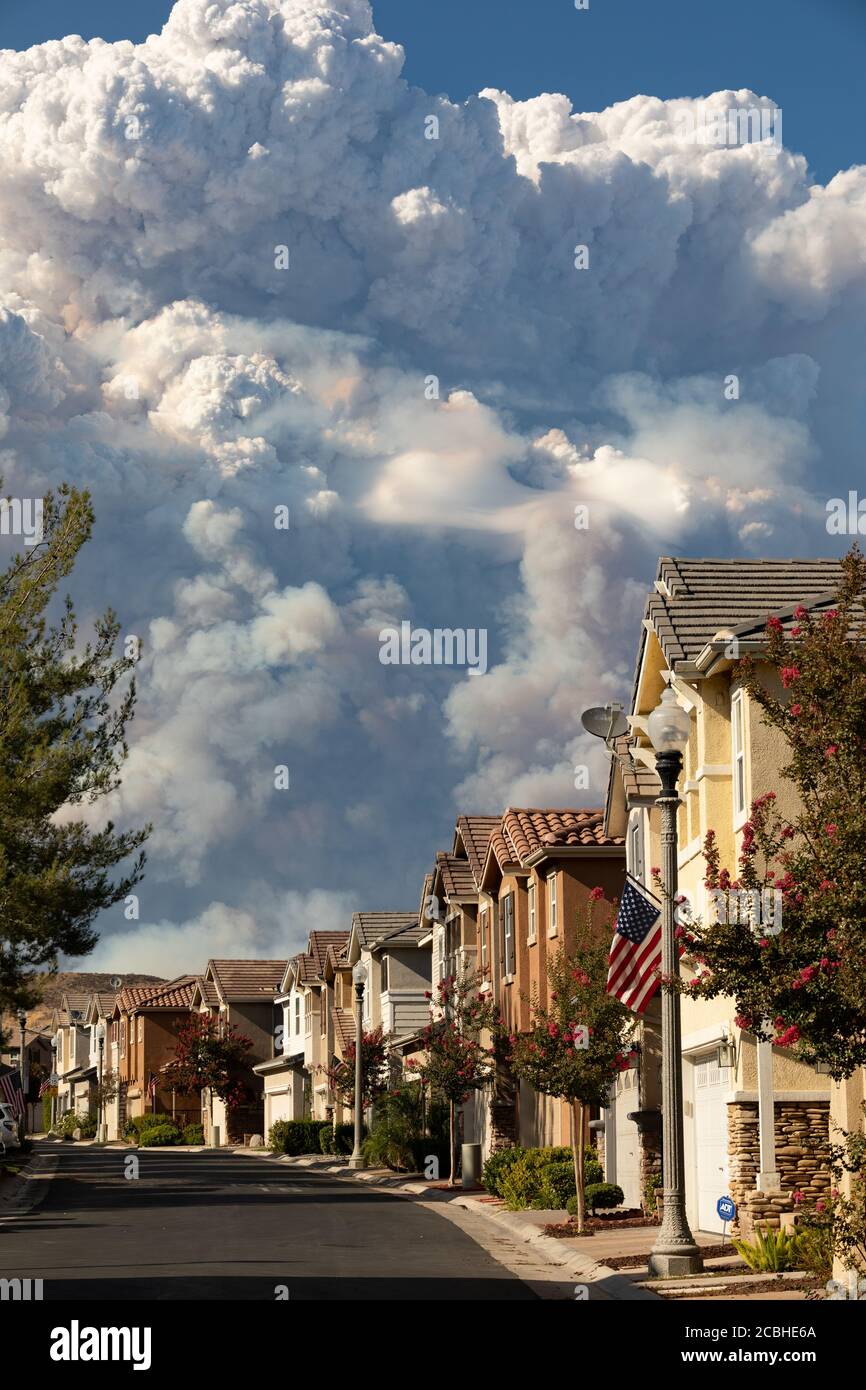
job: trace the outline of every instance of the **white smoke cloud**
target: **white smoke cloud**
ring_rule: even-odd
[[[110,601],[142,643],[140,702],[124,785],[101,814],[156,822],[144,895],[150,928],[110,921],[107,942],[147,943],[149,970],[175,931],[197,941],[210,902],[242,935],[275,885],[310,894],[322,883],[378,900],[383,854],[393,874],[384,906],[417,899],[416,881],[454,809],[496,809],[509,801],[580,802],[574,767],[591,767],[591,800],[601,800],[605,770],[579,728],[581,706],[628,692],[640,606],[658,552],[825,553],[824,496],[852,485],[846,460],[857,456],[862,390],[856,350],[866,274],[866,168],[814,187],[803,157],[767,143],[716,149],[691,138],[699,116],[773,103],[744,90],[666,101],[642,95],[598,113],[576,111],[557,93],[519,102],[492,88],[460,105],[411,87],[401,78],[402,50],[377,35],[365,0],[179,0],[163,33],[139,45],[74,39],[0,56],[0,284],[0,472],[23,496],[65,479],[92,488],[99,525],[79,571],[85,619]],[[489,672],[482,678],[378,663],[378,632],[406,617],[423,625],[490,629]],[[274,767],[291,766],[291,791],[274,790]],[[588,247],[588,269],[576,268],[575,247]]]

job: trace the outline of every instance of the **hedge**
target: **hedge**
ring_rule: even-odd
[[[321,1153],[320,1132],[323,1127],[331,1128],[331,1122],[327,1120],[277,1120],[270,1128],[268,1139],[268,1147],[273,1151],[293,1156],[308,1154]]]

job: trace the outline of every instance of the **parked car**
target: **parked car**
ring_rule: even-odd
[[[0,1143],[3,1147],[3,1151],[19,1147],[18,1126],[13,1107],[5,1102],[0,1102]]]

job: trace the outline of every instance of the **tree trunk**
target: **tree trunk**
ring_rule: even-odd
[[[585,1206],[584,1183],[585,1158],[584,1149],[584,1104],[575,1098],[572,1102],[573,1124],[572,1142],[577,1198],[577,1230],[579,1234],[585,1231]]]
[[[449,1187],[456,1187],[456,1109],[454,1101],[449,1101],[449,1108],[450,1155],[450,1171],[448,1183]]]

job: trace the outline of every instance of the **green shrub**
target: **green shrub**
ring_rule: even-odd
[[[510,1209],[543,1208],[549,1204],[543,1191],[546,1171],[550,1166],[567,1162],[573,1166],[573,1155],[570,1146],[554,1147],[523,1150],[519,1158],[507,1168],[499,1183],[501,1195]]]
[[[585,1189],[586,1206],[593,1212],[599,1209],[612,1208],[622,1205],[624,1199],[624,1194],[621,1188],[615,1184],[601,1182],[587,1185]]]
[[[565,1208],[570,1197],[576,1195],[576,1184],[573,1161],[557,1161],[547,1165],[543,1171],[540,1193],[541,1206],[546,1209],[556,1209]]]
[[[199,1123],[190,1123],[183,1128],[182,1135],[182,1140],[183,1144],[193,1146],[203,1145],[205,1141],[203,1125]]]
[[[798,1268],[799,1248],[799,1237],[796,1231],[778,1231],[771,1228],[756,1227],[754,1240],[750,1241],[734,1239],[733,1244],[737,1252],[752,1270],[759,1272],[783,1272],[787,1270]]]
[[[90,1113],[84,1116],[79,1116],[79,1126],[81,1133],[81,1137],[87,1139],[91,1139],[96,1137],[97,1129],[97,1117],[94,1113]]]
[[[518,1145],[510,1148],[505,1148],[492,1153],[485,1162],[482,1169],[482,1184],[489,1194],[496,1197],[502,1197],[501,1183],[505,1175],[512,1165],[522,1157],[526,1150]]]
[[[338,1155],[350,1155],[354,1149],[354,1122],[338,1124],[334,1130],[334,1143],[333,1152]],[[362,1124],[362,1143],[367,1134],[367,1126]]]
[[[124,1131],[124,1137],[131,1139],[139,1139],[146,1130],[160,1126],[167,1123],[173,1123],[165,1114],[156,1114],[148,1112],[140,1116],[131,1117],[127,1120]]]
[[[335,1140],[334,1129],[330,1124],[322,1127],[319,1133],[319,1147],[322,1154],[333,1154],[335,1150]]]
[[[74,1131],[80,1126],[81,1119],[75,1111],[67,1111],[58,1120],[55,1128],[55,1132],[65,1139],[71,1139]]]
[[[308,1120],[279,1120],[272,1125],[268,1137],[269,1148],[276,1152],[294,1156],[321,1152],[319,1137],[322,1127],[330,1127],[330,1120]]]
[[[146,1127],[140,1134],[139,1147],[171,1146],[181,1141],[181,1134],[177,1126],[169,1122]]]
[[[834,1259],[834,1247],[832,1218],[816,1215],[800,1220],[797,1225],[798,1247],[798,1267],[818,1275],[825,1281],[832,1278]]]
[[[42,1096],[42,1130],[47,1133],[51,1128],[51,1122],[52,1108],[54,1097],[48,1093]]]
[[[644,1190],[644,1205],[648,1214],[656,1216],[658,1209],[657,1192],[663,1188],[664,1184],[664,1180],[662,1174],[655,1174],[646,1182]]]

